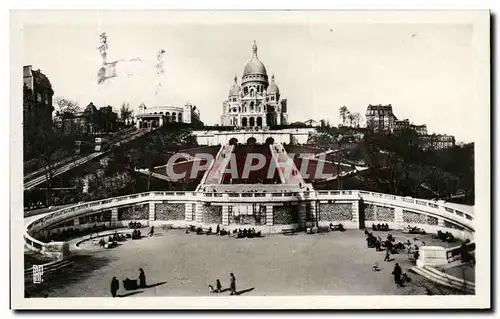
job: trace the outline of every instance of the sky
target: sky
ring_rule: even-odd
[[[49,77],[56,95],[76,100],[83,108],[91,101],[98,106],[111,105],[117,110],[125,100],[136,110],[142,101],[148,106],[169,105],[180,106],[189,101],[199,108],[202,120],[208,125],[220,124],[223,103],[236,74],[240,83],[244,67],[251,57],[253,40],[257,42],[259,59],[266,65],[269,79],[273,73],[283,98],[287,98],[290,122],[311,119],[327,119],[334,125],[340,123],[339,108],[345,105],[351,111],[364,115],[369,104],[391,104],[398,119],[407,119],[416,124],[427,124],[429,133],[454,134],[458,141],[471,142],[475,136],[471,132],[471,110],[479,110],[475,89],[477,83],[473,42],[473,28],[471,24],[402,23],[337,23],[333,21],[285,23],[208,23],[202,20],[179,24],[151,22],[129,23],[125,21],[108,23],[100,17],[93,23],[79,23],[78,19],[63,26],[56,23],[40,22],[23,25],[23,65],[31,65]],[[104,30],[108,36],[108,61],[137,56],[143,61],[134,68],[134,76],[118,77],[98,86],[96,82],[100,59],[97,49],[99,42],[98,34]],[[159,49],[165,49],[164,74],[159,77],[155,74],[156,54]],[[155,96],[156,81],[162,81],[161,93]]]

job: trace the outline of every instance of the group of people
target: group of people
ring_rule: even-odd
[[[130,221],[128,225],[130,229],[137,229],[142,228],[142,226],[140,222],[138,222]]]
[[[125,290],[132,290],[140,288],[146,288],[146,277],[143,269],[141,267],[139,270],[139,275],[138,279],[135,280],[127,278],[123,281],[123,286]],[[111,282],[111,293],[113,297],[116,297],[119,289],[119,282],[117,278],[115,277],[114,276]]]
[[[241,229],[234,229],[232,232],[220,227],[218,224],[214,233],[212,227],[209,227],[207,231],[205,232],[202,227],[191,225],[189,229],[186,229],[186,235],[192,231],[196,232],[197,235],[211,235],[226,236],[231,237],[231,233],[235,238],[248,238],[261,237],[261,231],[257,231],[253,228],[245,229],[247,228]]]
[[[329,229],[332,231],[340,231],[342,232],[346,231],[346,230],[342,224],[340,223],[336,225],[333,225],[331,222],[329,225]]]
[[[389,230],[389,226],[386,222],[385,224],[372,224],[372,231],[389,231],[390,229]]]
[[[417,234],[424,235],[426,234],[425,230],[422,229],[418,227],[414,226],[412,226],[408,225],[408,226],[404,228],[403,232],[405,233],[412,234]]]
[[[138,239],[142,238],[141,237],[141,231],[138,229],[134,229],[132,232],[131,237],[133,240]]]
[[[455,242],[456,240],[456,238],[449,232],[443,232],[439,230],[438,230],[437,234],[437,238],[441,240],[441,241],[448,242]]]
[[[382,247],[384,247],[392,251],[394,246],[395,238],[391,235],[393,234],[388,234],[388,235],[385,241],[382,241],[381,237],[380,236],[376,237],[370,232],[369,232],[366,228],[364,232],[365,234],[368,248],[374,248],[378,251],[382,251]]]
[[[215,289],[213,285],[208,285],[209,291],[209,293],[222,293],[222,287],[221,283],[219,279],[217,279],[215,285]],[[236,279],[233,273],[230,273],[230,279],[229,277],[230,285],[230,295],[233,295],[237,294],[236,289]]]
[[[254,228],[249,228],[248,231],[245,227],[243,230],[239,229],[237,229],[233,230],[233,234],[234,234],[236,238],[248,238],[261,237],[261,231],[257,232],[256,231]]]

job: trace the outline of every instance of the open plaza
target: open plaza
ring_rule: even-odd
[[[120,282],[119,296],[219,296],[208,292],[208,285],[215,285],[216,279],[221,279],[223,290],[229,287],[229,275],[232,271],[236,277],[236,291],[244,295],[404,295],[426,294],[425,286],[433,289],[435,285],[408,270],[413,266],[406,251],[392,256],[393,261],[384,262],[385,251],[378,252],[367,246],[364,231],[356,230],[307,235],[303,233],[289,236],[277,235],[265,235],[261,238],[248,238],[238,239],[226,236],[186,234],[183,230],[160,230],[152,237],[145,237],[139,240],[128,240],[111,249],[100,248],[94,240],[83,241],[76,247],[81,240],[71,241],[75,253],[71,267],[63,269],[57,274],[46,278],[42,284],[32,287],[32,297],[111,297],[109,288],[111,279],[115,276]],[[137,278],[139,267],[145,270],[148,288],[129,291],[123,289],[122,280]],[[431,235],[419,236],[418,241],[414,241],[415,236],[396,231],[391,232],[398,242],[410,240],[413,244],[421,245],[423,240],[428,246],[437,243]],[[413,280],[404,287],[397,287],[391,274],[395,263],[399,263],[403,269]],[[372,267],[377,261],[381,271],[373,271]],[[375,232],[375,235],[386,236],[389,232]],[[229,291],[224,291],[221,295],[229,295]]]

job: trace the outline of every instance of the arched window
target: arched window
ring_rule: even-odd
[[[250,102],[250,111],[253,111],[254,109],[254,102],[252,102],[254,101]]]
[[[168,112],[166,112],[165,116],[166,114],[166,121],[168,124],[171,120],[170,113]]]
[[[178,122],[183,122],[182,115],[182,113],[178,113]]]
[[[249,120],[249,125],[250,127],[254,127],[255,125],[255,120],[252,116]]]
[[[177,119],[176,114],[177,116],[176,112],[172,112],[172,116],[171,120],[172,122],[176,122]]]
[[[247,119],[248,118],[244,117],[242,119],[242,126],[245,127],[247,126]]]
[[[234,125],[237,126],[238,124],[238,119],[236,118],[234,118]]]
[[[258,127],[262,127],[262,119],[263,118],[259,117],[257,119],[257,125]]]

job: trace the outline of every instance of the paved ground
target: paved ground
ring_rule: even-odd
[[[424,288],[413,284],[400,288],[396,287],[391,276],[395,262],[399,262],[405,273],[410,267],[407,254],[394,255],[394,262],[383,262],[384,253],[367,248],[364,233],[358,230],[349,230],[343,233],[335,232],[319,235],[300,234],[292,236],[274,235],[256,239],[236,239],[225,237],[185,234],[180,230],[171,230],[148,238],[124,242],[119,247],[108,250],[97,248],[82,251],[75,259],[73,266],[62,270],[57,275],[45,278],[42,284],[29,288],[29,296],[70,297],[99,297],[110,296],[109,288],[112,277],[116,276],[120,281],[119,294],[129,296],[199,296],[208,295],[207,286],[219,278],[224,288],[228,287],[229,273],[233,272],[237,279],[237,289],[244,295],[377,295],[425,294]],[[137,278],[140,266],[145,270],[148,285],[155,286],[131,292],[123,290],[121,281],[126,278]],[[414,237],[398,232],[392,232],[398,242]],[[419,236],[429,245],[433,244],[431,236]],[[378,260],[381,271],[373,272],[371,267]],[[375,232],[385,239],[386,232]],[[410,277],[418,279],[416,275],[409,273]]]

